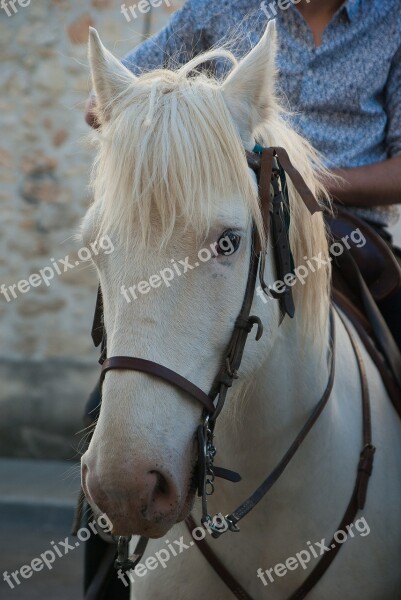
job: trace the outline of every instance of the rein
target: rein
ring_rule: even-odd
[[[323,395],[315,407],[307,421],[291,445],[275,468],[251,496],[247,499],[234,511],[225,517],[225,520],[228,524],[230,530],[234,532],[239,532],[238,523],[255,507],[277,481],[318,419],[326,405],[333,388],[335,373],[335,329],[333,312],[330,315],[331,335],[331,358],[330,371],[327,385]],[[222,532],[218,532],[211,534],[216,538],[220,536]]]
[[[237,473],[214,465],[216,450],[214,443],[214,430],[216,421],[224,406],[229,389],[237,378],[248,336],[256,324],[256,341],[263,335],[263,327],[259,317],[250,315],[258,276],[263,292],[279,301],[281,314],[280,325],[286,314],[292,318],[295,312],[291,286],[286,285],[280,293],[269,288],[264,281],[264,272],[266,252],[255,226],[253,226],[250,262],[247,283],[242,306],[220,368],[208,394],[182,376],[162,365],[137,357],[116,356],[107,358],[106,334],[102,320],[101,292],[100,287],[92,332],[93,340],[96,346],[102,344],[102,354],[99,361],[102,366],[100,384],[110,370],[130,370],[142,372],[160,378],[183,391],[203,405],[202,421],[197,430],[199,450],[197,492],[202,500],[202,524],[210,530],[214,539],[225,533],[208,512],[207,497],[213,493],[215,476],[237,483],[241,478]],[[275,252],[277,277],[280,281],[294,268],[289,241],[287,217],[289,213],[286,174],[288,175],[311,214],[322,210],[300,174],[293,166],[286,151],[282,148],[263,148],[257,145],[252,153],[246,152],[248,166],[256,173],[265,238],[271,236]],[[282,474],[324,409],[332,392],[335,374],[335,326],[333,309],[330,314],[331,338],[331,355],[329,377],[325,391],[298,435],[275,468],[250,497],[225,518],[229,531],[239,532],[238,523],[258,504]],[[354,492],[340,526],[344,526],[352,521],[357,511],[364,506],[368,481],[372,468],[374,449],[371,442],[370,411],[369,395],[365,370],[359,350],[349,328],[340,316],[349,336],[356,356],[361,379],[363,410],[363,445]],[[237,598],[244,600],[253,600],[216,556],[205,540],[195,541],[204,556]],[[128,556],[130,537],[119,536],[118,541],[118,554],[114,567],[123,571],[134,569],[144,554],[148,540],[141,536],[132,556]],[[331,564],[341,545],[334,542],[333,550],[322,558],[301,587],[288,600],[300,600],[310,591]],[[197,526],[191,514],[185,522],[191,531]]]

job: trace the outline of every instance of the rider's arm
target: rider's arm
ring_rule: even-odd
[[[373,207],[391,205],[401,202],[401,156],[396,156],[382,162],[370,165],[348,169],[336,169],[334,172],[345,180],[333,184],[329,190],[333,198],[346,205],[350,205],[356,207]]]

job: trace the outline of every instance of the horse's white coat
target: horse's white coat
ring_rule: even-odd
[[[217,195],[202,245],[197,245],[196,233],[182,227],[179,218],[162,251],[134,242],[141,237],[141,224],[133,222],[132,248],[116,239],[114,254],[96,258],[103,292],[109,355],[139,356],[164,364],[208,391],[228,341],[243,298],[249,261],[250,213],[241,195]],[[217,464],[240,471],[244,481],[235,485],[218,480],[214,496],[210,500],[211,512],[230,512],[255,489],[284,453],[323,393],[328,379],[327,273],[312,274],[304,289],[296,291],[297,314],[278,327],[278,303],[255,298],[253,312],[262,318],[266,333],[258,343],[250,336],[241,368],[241,379],[232,390],[216,428]],[[257,568],[268,569],[307,548],[307,542],[329,542],[341,519],[353,489],[361,444],[361,393],[356,361],[346,333],[337,316],[336,381],[327,407],[282,477],[256,509],[242,522],[240,534],[227,533],[217,541],[209,540],[216,552],[254,598],[286,599],[305,578],[315,563],[305,571],[299,567],[265,587],[256,576]],[[150,541],[147,557],[183,535],[189,540],[184,524],[175,522],[185,516],[189,478],[196,455],[194,436],[202,408],[169,385],[139,373],[113,371],[106,376],[101,414],[88,452],[83,456],[89,490],[94,477],[103,489],[99,497],[108,505],[110,520],[126,524],[127,533],[144,533],[144,521],[136,514],[141,483],[139,467],[154,465],[168,472],[177,492],[177,502],[157,523],[148,523],[148,534],[161,539]],[[308,597],[315,600],[394,600],[401,597],[401,574],[398,566],[401,548],[401,427],[373,364],[362,348],[369,379],[373,422],[373,438],[377,451],[364,516],[370,528],[369,536],[349,538],[327,573]],[[265,142],[278,143],[280,128],[268,125],[275,108],[272,86],[268,84],[275,37],[270,29],[248,59],[237,67],[222,89],[223,96],[246,147],[252,147],[254,130],[266,131]],[[160,565],[142,577],[133,575],[132,599],[221,600],[233,597],[194,547],[171,559],[164,570]],[[235,228],[242,236],[241,247],[232,257],[217,257],[173,281],[170,288],[158,288],[128,304],[120,292],[121,285],[133,285],[169,266],[171,257],[177,260],[188,256],[194,265],[199,247],[208,247],[228,228]],[[132,79],[101,45],[92,31],[90,56],[104,135],[113,120],[112,101],[142,82]],[[296,260],[313,252],[328,256],[320,215],[310,220],[292,192],[292,222],[291,241]],[[285,129],[290,137],[281,140],[313,189],[320,189],[307,160],[309,149]],[[84,237],[92,238],[104,204],[98,198],[86,217],[83,228]],[[274,282],[274,267],[270,251],[265,272],[267,281]],[[313,305],[316,328],[310,314]],[[296,152],[305,149],[297,162]],[[157,213],[153,212],[153,224],[157,224]],[[199,521],[198,501],[194,512]]]

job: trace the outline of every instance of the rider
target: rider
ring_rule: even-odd
[[[377,230],[388,241],[392,241],[386,227],[398,219],[398,210],[395,205],[401,201],[401,3],[397,0],[274,0],[235,0],[214,2],[210,0],[188,0],[182,9],[174,14],[166,28],[128,54],[122,62],[135,73],[160,67],[184,63],[198,53],[209,49],[232,32],[235,40],[234,52],[239,58],[248,52],[261,36],[269,19],[275,18],[279,41],[277,88],[289,105],[295,126],[325,157],[327,167],[344,179],[346,183],[332,181],[329,191],[334,199],[352,210]],[[379,306],[398,344],[401,349],[401,288]],[[87,121],[92,127],[97,125],[91,110],[96,99],[92,96],[87,105]],[[218,62],[215,67],[218,75],[224,75],[227,65]]]

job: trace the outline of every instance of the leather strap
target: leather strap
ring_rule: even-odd
[[[194,384],[177,373],[155,362],[140,358],[123,356],[115,356],[105,360],[102,366],[100,383],[102,384],[107,372],[114,369],[123,370],[132,370],[141,372],[156,376],[164,380],[187,393],[200,402],[209,413],[213,413],[215,409],[214,405],[210,397]]]
[[[334,215],[325,214],[325,220],[334,239],[342,243],[345,236],[351,236],[356,229],[360,231],[365,241],[364,246],[350,246],[348,251],[354,259],[368,288],[374,299],[377,302],[389,297],[401,287],[401,266],[398,262],[393,248],[383,239],[382,235],[361,218],[342,205],[334,204]]]
[[[264,148],[261,155],[259,172],[257,172],[260,207],[264,228],[265,239],[268,239],[269,230],[270,214],[271,183],[273,164],[274,152],[272,148]],[[255,246],[255,253],[259,254],[263,252],[261,241],[258,236]]]
[[[260,172],[261,159],[261,155],[255,152],[251,152],[245,149],[245,153],[247,161],[248,167],[251,169],[257,174]]]
[[[85,600],[106,600],[105,595],[105,591],[107,588],[107,584],[109,579],[114,576],[114,563],[116,555],[116,549],[115,545],[110,545],[107,549],[103,556],[95,575],[92,580],[85,594]]]
[[[352,323],[364,345],[372,360],[375,364],[379,372],[388,394],[400,418],[401,418],[401,396],[400,389],[395,380],[382,354],[378,351],[377,347],[368,333],[367,326],[370,324],[364,324],[364,319],[363,315],[359,313],[353,304],[338,289],[332,289],[332,296],[335,303]]]
[[[331,394],[333,387],[335,375],[335,353],[336,349],[335,338],[335,326],[333,312],[330,313],[331,332],[331,361],[329,377],[327,385],[323,395],[305,424],[291,445],[278,464],[252,495],[246,500],[230,514],[225,519],[235,527],[260,501],[267,493],[282,474],[306,437],[313,427],[326,405]],[[220,537],[217,532],[213,537]]]
[[[205,539],[198,539],[193,540],[207,561],[212,567],[216,573],[224,582],[238,600],[252,600],[252,598],[244,589],[241,585],[225,566],[208,544]],[[191,514],[186,519],[185,523],[190,533],[198,526]]]
[[[273,200],[272,223],[277,280],[284,281],[287,275],[291,273],[291,252],[288,233],[285,224],[284,201],[282,190],[278,178],[273,180],[274,196]],[[284,290],[278,294],[283,313],[288,315],[293,319],[295,312],[295,308],[291,286],[285,285]]]
[[[120,536],[118,540],[118,548],[117,557],[115,561],[114,566],[117,570],[121,569],[124,573],[130,570],[134,570],[141,560],[145,552],[150,539],[144,536],[140,536],[135,548],[133,555],[129,556],[129,546],[131,538],[132,537]]]
[[[243,303],[239,314],[236,320],[232,335],[226,351],[223,364],[214,381],[210,394],[213,398],[219,395],[219,399],[213,419],[215,421],[223,406],[227,390],[232,386],[233,382],[238,376],[237,372],[240,366],[248,335],[251,331],[254,325],[258,326],[256,339],[259,340],[263,332],[263,325],[258,317],[250,316],[255,290],[256,281],[259,268],[260,258],[260,254],[255,253],[254,248],[258,242],[259,237],[254,229],[252,242],[250,264],[246,288]]]
[[[297,169],[293,166],[286,150],[281,147],[276,147],[275,151],[282,166],[290,178],[294,186],[304,202],[309,211],[312,215],[316,212],[322,211],[321,207],[315,198],[313,194],[305,182],[302,176]]]
[[[401,353],[382,315],[375,302],[369,289],[366,284],[354,259],[350,253],[344,253],[335,259],[346,276],[347,281],[351,288],[361,300],[379,348],[385,357],[396,382],[401,390]]]
[[[267,148],[267,150],[272,150],[273,154],[277,156],[283,168],[290,178],[294,186],[311,214],[321,211],[323,210],[317,201],[298,170],[293,166],[286,150],[281,147]],[[246,155],[249,167],[257,173],[260,169],[261,159],[261,155],[253,152],[246,151]]]
[[[97,347],[102,343],[104,334],[103,313],[103,302],[101,288],[99,283],[96,304],[93,322],[91,334],[93,342],[95,347]]]
[[[270,147],[262,149],[261,153],[246,153],[250,168],[256,173],[259,187],[259,200],[264,229],[265,239],[269,238],[270,220],[272,224],[272,243],[275,255],[277,271],[277,279],[283,280],[286,275],[291,272],[291,252],[287,228],[285,227],[284,204],[284,199],[282,191],[282,178],[285,182],[285,174],[282,166],[278,164],[275,149]],[[292,288],[288,286],[280,293],[267,287],[264,278],[266,252],[258,235],[255,245],[255,252],[260,255],[260,263],[259,276],[262,289],[268,296],[279,300],[281,312],[280,325],[286,313],[292,318],[295,312],[292,292]]]
[[[365,505],[368,484],[373,468],[373,463],[375,448],[372,444],[371,419],[371,414],[369,392],[367,377],[362,355],[355,339],[348,325],[339,312],[337,311],[350,339],[358,365],[361,384],[362,408],[363,440],[363,447],[360,456],[354,489],[350,500],[344,515],[336,531],[345,530],[347,526],[353,522],[359,510],[363,509]],[[330,566],[340,549],[342,545],[333,538],[329,545],[330,551],[325,553],[302,585],[290,596],[288,600],[302,600],[318,582]]]

